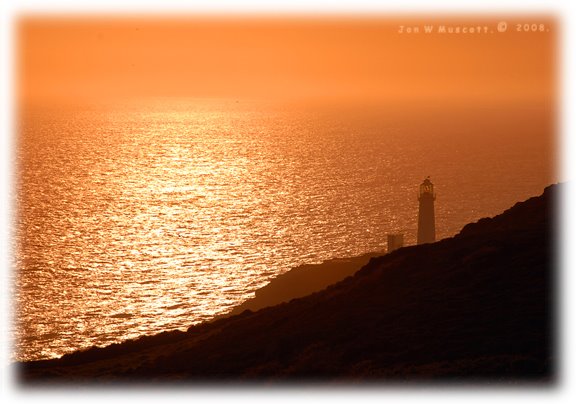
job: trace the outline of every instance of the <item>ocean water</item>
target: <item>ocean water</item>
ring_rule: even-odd
[[[454,236],[466,223],[497,214],[519,201],[541,193],[554,180],[554,116],[547,105],[425,107],[421,106],[353,108],[308,106],[244,100],[165,100],[124,105],[22,110],[14,155],[16,176],[12,283],[14,359],[27,360],[51,358],[94,345],[102,346],[143,335],[187,327],[229,311],[277,275],[299,265],[386,249],[386,233],[404,233],[405,244],[415,244],[419,184],[429,174],[436,188],[437,239]]]

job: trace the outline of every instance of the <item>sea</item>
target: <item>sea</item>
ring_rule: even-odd
[[[19,108],[13,155],[14,194],[11,283],[13,360],[25,361],[54,358],[70,352],[177,329],[183,330],[231,310],[276,276],[300,265],[386,250],[386,234],[403,233],[405,246],[416,244],[419,184],[429,175],[435,187],[436,239],[452,237],[466,224],[502,212],[519,201],[541,194],[545,186],[557,181],[555,119],[552,106],[544,102],[471,103],[339,104],[305,103],[234,99],[153,99],[78,106],[30,106]]]

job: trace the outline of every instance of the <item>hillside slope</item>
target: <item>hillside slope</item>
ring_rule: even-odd
[[[554,199],[560,187],[551,185],[542,195],[517,204],[499,216],[468,225],[455,237],[431,244],[403,248],[381,257],[374,258],[353,276],[314,294],[255,312],[247,311],[239,315],[192,327],[186,332],[171,332],[109,347],[72,354],[56,360],[23,363],[19,366],[21,381],[174,381],[259,380],[432,381],[527,381],[549,382],[553,380],[554,366],[553,223]]]
[[[296,267],[272,279],[270,283],[257,290],[254,297],[235,307],[230,313],[220,316],[220,318],[228,317],[241,313],[246,310],[256,311],[266,307],[275,305],[312,294],[319,291],[352,275],[368,263],[370,259],[381,255],[384,253],[371,253],[351,258],[337,258],[325,261],[320,264],[307,264]]]

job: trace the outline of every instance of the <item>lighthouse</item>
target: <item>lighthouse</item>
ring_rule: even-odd
[[[418,227],[417,244],[422,244],[435,242],[435,219],[434,204],[435,198],[434,187],[428,176],[419,187],[419,194],[418,198],[419,202]]]

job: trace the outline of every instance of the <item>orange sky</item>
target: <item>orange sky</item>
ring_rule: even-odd
[[[264,98],[288,97],[372,98],[388,100],[472,100],[489,101],[549,98],[555,96],[555,46],[557,26],[551,18],[522,18],[518,21],[545,23],[550,32],[522,33],[515,32],[514,20],[509,17],[507,33],[469,34],[399,34],[399,26],[450,25],[487,25],[496,32],[496,23],[503,19],[425,18],[285,18],[272,17],[250,18],[112,18],[111,17],[23,17],[18,24],[17,69],[19,95],[25,100],[105,100],[123,97],[160,96]]]

